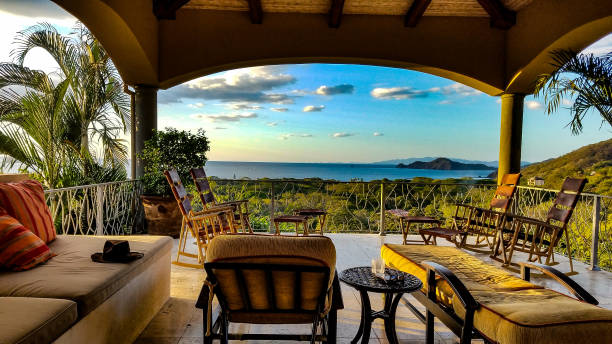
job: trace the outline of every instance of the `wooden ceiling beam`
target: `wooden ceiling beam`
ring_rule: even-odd
[[[405,17],[405,27],[416,27],[427,8],[430,4],[432,0],[414,0],[407,13]]]
[[[189,2],[191,0],[153,0],[153,12],[156,17],[159,20],[163,19],[174,20],[176,19],[176,11]]]
[[[262,7],[261,0],[248,0],[249,10],[249,16],[253,24],[262,24],[263,20],[263,11]]]
[[[332,0],[332,3],[329,14],[329,27],[333,28],[337,28],[340,26],[342,14],[343,14],[343,9],[345,0]]]
[[[503,5],[500,0],[477,0],[482,7],[489,15],[491,19],[491,27],[507,30],[516,24],[516,12],[506,9]]]

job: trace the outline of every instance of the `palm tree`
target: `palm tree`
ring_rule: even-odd
[[[555,112],[564,100],[576,98],[569,109],[573,118],[569,124],[573,134],[580,134],[584,128],[582,122],[587,113],[592,110],[597,111],[602,118],[602,124],[606,122],[612,127],[612,52],[602,56],[595,56],[591,54],[581,54],[568,50],[559,50],[552,53],[554,72],[540,75],[536,81],[534,93],[537,98],[543,93],[546,106],[546,110],[549,115]]]
[[[93,175],[103,179],[125,177],[125,163],[127,159],[127,147],[119,135],[127,130],[127,124],[130,120],[129,99],[122,91],[122,83],[106,51],[84,26],[78,25],[70,36],[61,35],[55,28],[47,24],[40,24],[18,33],[16,41],[17,48],[12,52],[16,63],[0,63],[0,153],[6,156],[5,165],[16,165],[33,173],[50,187],[64,186],[81,182]],[[59,72],[48,75],[40,71],[32,70],[23,66],[26,57],[33,48],[43,48],[53,57],[59,67]],[[110,171],[104,172],[98,167],[101,162],[103,168]]]

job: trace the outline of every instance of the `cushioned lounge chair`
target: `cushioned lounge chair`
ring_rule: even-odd
[[[235,234],[216,237],[209,243],[205,266],[207,278],[195,306],[204,310],[204,343],[212,343],[212,339],[220,339],[223,344],[230,340],[269,340],[276,339],[331,343],[335,343],[336,335],[337,310],[343,308],[341,292],[335,269],[336,254],[334,245],[330,239],[322,236],[298,237]],[[229,323],[272,324],[310,324],[312,329],[310,334],[258,334],[253,333],[229,334]],[[212,313],[212,302],[215,295],[220,304],[219,308]]]
[[[489,343],[605,343],[612,339],[612,311],[597,307],[597,300],[567,276],[548,266],[531,263],[522,263],[522,279],[506,271],[488,264],[473,256],[454,247],[414,245],[387,245],[381,248],[381,256],[389,266],[415,275],[424,282],[424,290],[410,294],[427,308],[425,316],[410,303],[404,302],[426,325],[427,343],[433,343],[433,318],[437,317],[460,338],[461,343],[469,343],[472,338],[480,338]],[[562,284],[574,298],[529,282],[531,269],[536,269]]]

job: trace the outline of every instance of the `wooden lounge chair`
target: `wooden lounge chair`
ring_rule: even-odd
[[[558,245],[562,236],[564,235],[570,266],[570,271],[574,272],[573,267],[569,237],[567,226],[580,195],[586,183],[586,179],[580,179],[566,178],[549,211],[545,221],[515,215],[507,214],[508,226],[499,227],[494,255],[502,255],[505,265],[511,264],[514,251],[520,251],[529,253],[529,261],[537,261],[541,263],[541,258],[546,256],[546,264],[554,263],[554,247]]]
[[[172,169],[164,172],[164,173],[183,216],[176,259],[173,264],[187,267],[202,268],[206,249],[209,240],[215,236],[229,231],[234,233],[233,222],[226,222],[229,227],[225,227],[222,218],[233,216],[233,207],[227,207],[223,208],[219,207],[212,210],[207,209],[194,213],[189,196],[176,170]],[[198,251],[197,254],[188,253],[185,249],[189,234],[195,239]],[[197,258],[197,264],[188,263],[180,261],[181,256],[192,258]]]
[[[331,239],[322,236],[298,237],[236,234],[216,237],[210,242],[205,264],[206,280],[196,304],[204,313],[204,343],[212,343],[214,339],[220,339],[223,344],[229,340],[285,340],[336,343],[337,310],[343,308],[340,286],[335,270],[336,252]],[[307,334],[273,334],[247,333],[229,333],[229,323],[270,324],[312,324],[311,332]],[[212,302],[215,295],[219,303],[218,309],[212,312]]]
[[[448,240],[454,241],[458,247],[465,247],[468,234],[476,235],[475,247],[486,240],[488,246],[493,249],[498,227],[503,226],[504,215],[509,209],[521,175],[519,174],[505,174],[502,178],[501,184],[497,188],[489,204],[489,209],[482,208],[467,204],[457,204],[452,219],[452,228],[436,227],[419,229],[419,233],[423,238],[426,244],[430,243],[428,238],[442,237]],[[489,241],[490,237],[494,241]]]
[[[534,263],[521,263],[522,278],[485,262],[455,247],[440,246],[384,244],[381,250],[381,255],[387,266],[413,274],[423,282],[424,289],[410,294],[427,309],[425,314],[405,299],[401,300],[426,326],[426,343],[434,343],[434,318],[436,317],[460,338],[460,343],[470,343],[472,339],[479,338],[486,343],[508,344],[527,343],[551,343],[562,344],[587,343],[606,343],[612,338],[612,310],[597,307],[597,300],[573,280],[552,267]],[[559,283],[568,290],[572,297],[530,282],[530,269],[535,269]]]
[[[248,200],[242,200],[219,203],[217,202],[209,182],[205,171],[203,167],[193,168],[190,172],[202,203],[205,209],[214,209],[217,207],[224,207],[231,206],[234,212],[232,217],[233,225],[236,230],[240,229],[241,231],[246,232],[253,233],[253,231],[249,219],[249,215],[247,207],[248,203]]]

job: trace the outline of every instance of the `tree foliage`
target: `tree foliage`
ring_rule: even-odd
[[[612,127],[612,52],[600,57],[592,54],[581,54],[568,50],[557,50],[552,53],[554,71],[539,76],[536,82],[534,93],[537,96],[544,95],[546,110],[549,115],[557,111],[563,100],[574,99],[573,103],[569,108],[572,118],[569,124],[573,134],[580,134],[584,128],[582,122],[588,111],[597,111],[602,118],[602,125],[606,123]]]
[[[143,151],[139,156],[142,161],[144,168],[144,173],[142,180],[145,194],[150,195],[160,195],[171,196],[172,193],[163,173],[170,168],[175,168],[184,182],[191,180],[190,169],[196,167],[204,166],[207,160],[206,153],[209,149],[209,142],[203,129],[199,129],[195,134],[187,131],[182,131],[172,128],[166,128],[165,131],[155,131],[152,138],[146,141]]]
[[[129,97],[123,93],[123,84],[109,56],[101,45],[84,26],[78,24],[70,35],[62,35],[50,24],[38,24],[18,33],[15,42],[15,48],[12,52],[13,63],[0,63],[0,154],[4,154],[3,167],[16,167],[31,174],[50,188],[77,185],[89,182],[102,182],[126,178],[125,165],[127,158],[127,147],[119,135],[126,132],[130,117]],[[50,74],[23,66],[29,53],[36,48],[43,48],[57,63],[58,71]]]

